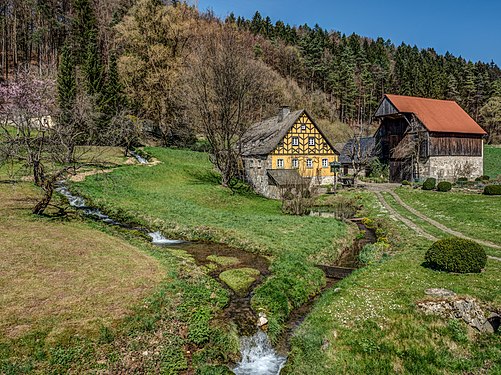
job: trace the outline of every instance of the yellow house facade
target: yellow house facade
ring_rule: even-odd
[[[245,134],[241,143],[244,167],[247,180],[257,192],[268,197],[277,198],[281,183],[299,177],[311,179],[311,183],[326,184],[333,183],[334,176],[330,168],[330,163],[337,161],[339,154],[308,113],[304,109],[291,113],[287,107],[282,107],[278,115],[251,126]]]

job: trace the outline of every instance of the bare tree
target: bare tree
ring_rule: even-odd
[[[290,174],[285,181],[279,188],[282,205],[282,211],[287,214],[296,215],[304,215],[308,213],[313,203],[318,191],[318,184],[311,184],[312,180],[316,177],[309,178],[300,176],[299,174]]]
[[[376,154],[377,150],[376,144],[374,138],[364,137],[359,134],[349,140],[343,151],[347,154],[346,155],[350,160],[353,171],[353,178],[355,179],[360,173],[368,168],[373,160]]]
[[[413,178],[415,177],[419,179],[421,175],[421,166],[427,158],[427,149],[428,133],[424,127],[413,117],[409,123],[409,125],[402,139],[395,148],[391,151],[393,157],[405,161],[405,165],[408,170],[403,171]]]
[[[258,119],[266,100],[273,96],[268,94],[273,83],[269,79],[270,75],[269,70],[263,63],[254,59],[252,55],[252,50],[243,36],[230,26],[222,26],[217,25],[200,42],[194,53],[187,86],[191,92],[190,98],[192,103],[194,120],[200,128],[210,145],[210,159],[222,176],[222,185],[227,187],[231,185],[234,178],[240,176],[241,170],[239,141],[246,130],[247,126]]]

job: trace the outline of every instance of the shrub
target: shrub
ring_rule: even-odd
[[[483,193],[485,195],[501,195],[501,185],[489,185],[485,186]]]
[[[478,182],[485,181],[489,181],[490,179],[490,177],[486,175],[483,175],[474,179],[476,180],[474,181]]]
[[[459,177],[457,180],[457,182],[467,182],[468,180],[468,178],[466,177]]]
[[[429,177],[431,178],[427,178],[423,184],[422,189],[425,190],[431,190],[435,189],[436,184],[436,180],[437,179]]]
[[[436,241],[428,250],[425,255],[425,260],[428,266],[434,269],[449,272],[464,273],[479,272],[486,266],[487,257],[484,249],[477,243],[473,241],[456,237],[452,237]]]
[[[401,184],[404,186],[408,186],[412,184],[408,181],[406,180],[403,180]]]
[[[441,181],[437,186],[437,190],[443,192],[447,192],[451,190],[452,189],[452,185],[451,183],[446,181]]]

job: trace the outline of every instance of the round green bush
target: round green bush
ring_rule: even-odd
[[[427,178],[423,184],[422,189],[425,190],[431,190],[435,189],[436,184],[436,180],[437,179],[429,177],[431,178]]]
[[[448,272],[465,273],[480,272],[485,266],[487,261],[487,257],[484,249],[477,243],[473,241],[456,237],[437,240],[428,250],[425,255],[425,260],[428,266],[434,269]]]
[[[402,185],[407,186],[411,185],[411,183],[409,181],[405,180],[404,179],[401,183]]]
[[[447,192],[451,190],[452,189],[452,185],[451,183],[446,181],[441,181],[437,186],[437,190],[441,192]]]
[[[483,195],[501,195],[501,185],[488,185],[484,187]]]

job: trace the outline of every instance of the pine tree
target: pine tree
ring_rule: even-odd
[[[57,80],[58,103],[61,113],[61,121],[63,125],[71,123],[72,119],[72,114],[76,99],[77,92],[76,81],[76,70],[74,60],[70,48],[65,44],[62,50],[61,58]]]
[[[126,102],[119,76],[117,65],[117,60],[115,55],[110,56],[109,68],[106,83],[104,87],[103,94],[103,112],[107,118],[111,118],[118,113],[126,106]]]
[[[97,35],[93,32],[89,32],[89,37],[86,54],[83,63],[83,69],[85,77],[85,82],[88,94],[92,96],[97,95],[99,96],[102,92],[103,86],[103,66],[101,61],[101,57],[97,43]]]

